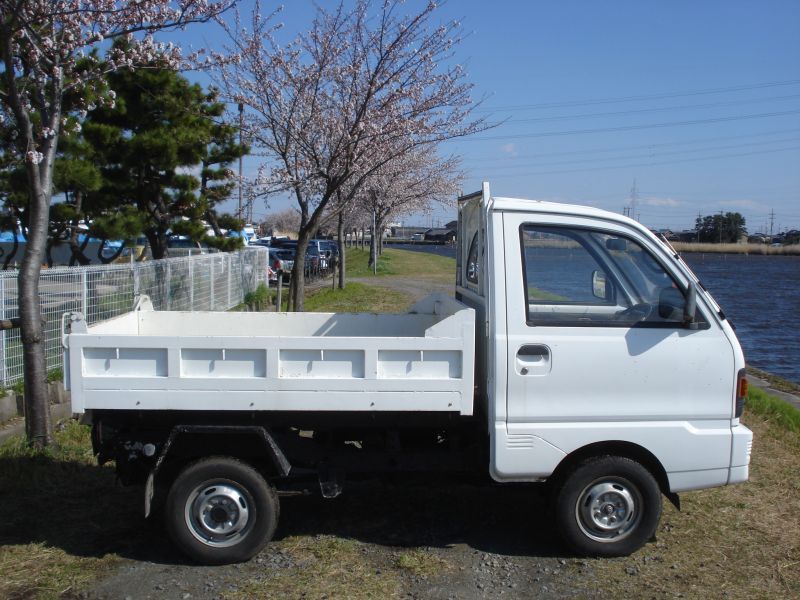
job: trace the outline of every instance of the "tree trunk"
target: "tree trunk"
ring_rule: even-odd
[[[339,272],[338,285],[339,289],[345,289],[346,267],[346,261],[344,239],[344,220],[343,213],[340,212],[338,219],[338,226],[337,230],[339,251]]]
[[[301,229],[298,235],[298,240],[296,253],[294,263],[291,274],[291,278],[288,303],[289,302],[288,310],[295,312],[303,312],[304,308],[305,278],[305,256],[309,241],[313,236],[313,232],[307,227]]]
[[[23,345],[25,426],[27,439],[34,448],[41,449],[49,445],[52,441],[49,406],[47,391],[46,348],[39,297],[39,280],[41,269],[41,259],[44,255],[47,234],[49,199],[49,190],[45,190],[38,172],[38,165],[27,163],[27,167],[30,196],[27,243],[18,278],[18,300],[21,323],[21,340]]]
[[[374,269],[376,266],[378,255],[377,241],[377,236],[375,230],[376,228],[373,226],[370,237],[370,251],[368,263],[368,268]]]

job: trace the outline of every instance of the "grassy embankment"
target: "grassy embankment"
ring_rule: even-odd
[[[800,255],[800,244],[796,244],[777,247],[773,247],[767,244],[752,244],[748,243],[744,244],[726,243],[721,244],[707,243],[670,242],[677,252],[684,253],[703,253],[728,254],[782,255],[793,256]]]
[[[563,570],[573,573],[571,585],[586,585],[587,594],[609,597],[648,598],[684,597],[767,598],[795,598],[800,596],[800,456],[800,412],[758,390],[752,390],[744,419],[756,434],[749,484],[684,494],[682,514],[666,504],[656,540],[630,557],[610,560],[567,560]],[[0,483],[5,509],[0,525],[0,598],[15,599],[74,597],[124,558],[149,559],[165,543],[160,528],[141,527],[141,490],[115,487],[113,469],[94,465],[87,428],[70,421],[57,429],[57,447],[44,453],[31,453],[18,437],[0,446]],[[272,545],[291,561],[289,567],[236,574],[236,586],[221,593],[225,598],[273,597],[290,598],[313,597],[383,598],[401,596],[409,575],[445,579],[460,566],[448,563],[447,554],[422,547],[398,547],[387,552],[376,552],[372,544],[333,533],[289,534]],[[405,271],[417,259],[388,252],[381,268],[385,277]],[[520,535],[536,537],[539,527],[537,518],[530,523],[520,523]],[[369,286],[351,288],[359,298]],[[352,262],[356,274],[361,267],[357,256]],[[357,527],[376,527],[376,523],[359,523]],[[395,530],[391,523],[381,530]]]

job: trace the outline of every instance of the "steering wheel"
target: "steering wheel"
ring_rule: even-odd
[[[653,310],[653,305],[648,303],[639,303],[631,306],[615,315],[616,320],[639,322],[647,319],[651,314]]]

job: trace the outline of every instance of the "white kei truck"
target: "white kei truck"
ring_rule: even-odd
[[[636,221],[594,208],[520,199],[492,198],[486,182],[481,191],[460,198],[455,298],[440,294],[421,300],[406,314],[156,312],[147,297],[140,297],[132,312],[89,326],[78,312],[65,314],[63,326],[64,371],[74,410],[92,425],[93,446],[101,464],[113,459],[122,482],[145,485],[145,516],[157,505],[173,542],[197,563],[218,564],[249,560],[273,537],[279,513],[278,495],[315,489],[325,497],[336,497],[348,479],[419,473],[488,473],[497,483],[543,482],[551,497],[552,521],[569,549],[581,555],[614,556],[630,554],[653,537],[660,517],[663,494],[678,506],[678,492],[747,481],[753,433],[740,423],[747,386],[743,353],[732,328],[718,305],[675,251]]]

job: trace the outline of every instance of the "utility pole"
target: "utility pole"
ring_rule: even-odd
[[[770,220],[769,233],[771,239],[773,233],[774,219],[775,215],[774,210],[773,208],[770,213]]]
[[[243,205],[242,200],[243,192],[242,188],[243,166],[243,157],[240,152],[239,161],[238,202],[238,208],[237,217],[242,220],[243,212]],[[238,103],[239,121],[239,145],[242,146],[243,113],[244,108],[242,103]]]
[[[702,216],[700,211],[698,211],[697,221],[696,224],[695,228],[696,232],[696,242],[699,243],[700,241],[700,226],[699,226],[702,222]]]

